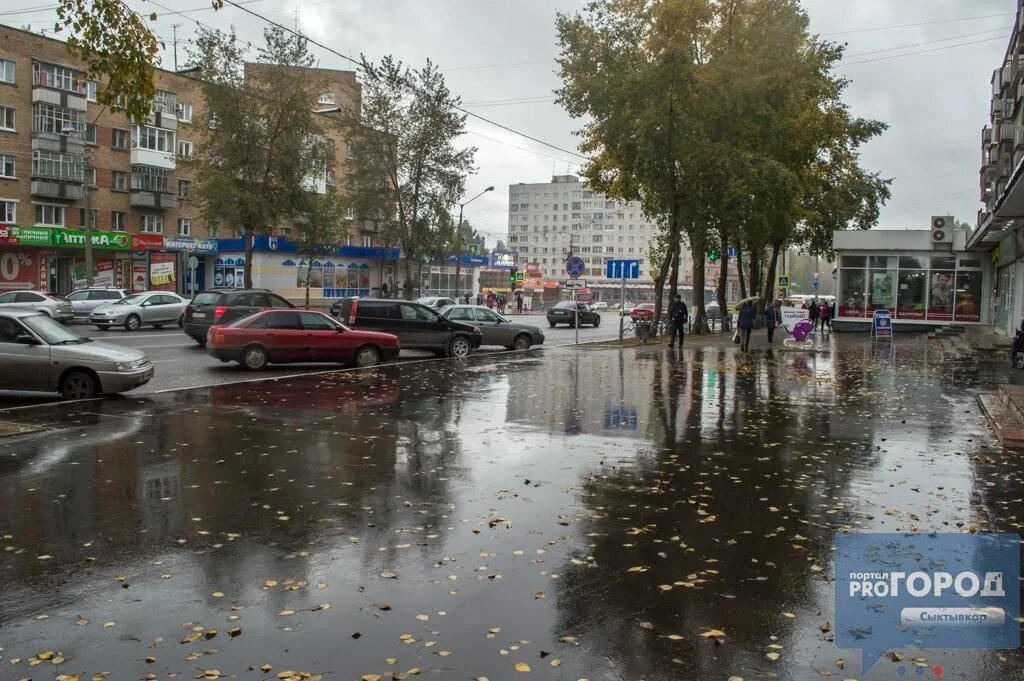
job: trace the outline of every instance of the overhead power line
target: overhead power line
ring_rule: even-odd
[[[994,18],[1004,18],[1010,16],[1015,16],[1015,13],[1003,13],[999,14],[960,18],[914,23],[864,28],[841,31],[820,33],[820,35],[842,35],[865,32],[869,32],[891,30],[912,27],[952,23],[957,23]]]
[[[966,42],[920,50],[900,54],[883,56],[871,59],[849,62],[842,62],[836,65],[842,67],[881,61],[904,57],[911,56],[978,44],[1000,40],[1007,40],[1009,36],[1003,35],[990,38]]]

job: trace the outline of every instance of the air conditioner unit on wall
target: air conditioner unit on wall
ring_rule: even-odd
[[[933,216],[931,219],[931,241],[933,245],[940,244],[952,244],[953,240],[954,219],[950,216]]]

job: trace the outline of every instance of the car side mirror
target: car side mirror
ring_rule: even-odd
[[[148,301],[144,301],[141,305],[141,307],[147,307],[151,306],[152,303]]]
[[[40,345],[40,341],[36,338],[28,334],[19,334],[16,338],[17,343],[31,346]]]

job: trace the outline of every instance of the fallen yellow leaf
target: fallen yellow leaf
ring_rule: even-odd
[[[515,668],[517,672],[521,672],[526,673],[531,672],[531,668],[527,663],[523,662],[515,662]]]

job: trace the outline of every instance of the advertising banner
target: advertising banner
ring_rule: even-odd
[[[129,235],[125,233],[93,230],[91,236],[92,245],[96,248],[128,251],[131,247]],[[84,230],[76,229],[50,229],[51,245],[55,247],[84,247],[86,242],[86,235]]]
[[[782,325],[788,333],[792,334],[796,324],[805,319],[809,319],[809,310],[805,308],[783,306],[780,308],[782,319]]]
[[[176,288],[176,274],[177,254],[171,253],[152,253],[150,256],[149,277],[150,285],[150,290],[159,290],[174,291]]]
[[[146,290],[146,275],[147,269],[144,261],[134,261],[132,267],[132,280],[131,289],[133,293],[144,292]]]
[[[491,267],[499,269],[516,269],[517,265],[516,258],[516,254],[511,252],[499,252],[495,251],[491,253]]]
[[[164,239],[163,235],[151,234],[132,234],[130,238],[130,246],[132,250],[137,250],[160,249],[164,248]]]
[[[37,289],[39,281],[43,282],[42,289],[45,290],[46,284],[46,278],[45,263],[41,274],[36,271],[36,255],[30,251],[11,251],[0,254],[0,290]]]
[[[873,320],[872,324],[873,332],[876,337],[892,337],[892,332],[891,313],[887,310],[875,310],[873,313]]]
[[[23,227],[12,225],[0,225],[0,244],[13,244],[27,246],[35,246],[46,247],[50,245],[50,229],[45,227]]]
[[[93,286],[102,287],[111,287],[115,286],[114,269],[114,260],[107,258],[94,259],[93,276]],[[71,269],[72,289],[85,288],[88,284],[86,273],[85,258],[75,258]]]

